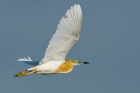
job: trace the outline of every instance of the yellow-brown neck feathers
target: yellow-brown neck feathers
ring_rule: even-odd
[[[74,65],[76,65],[78,61],[74,60],[65,60],[65,62],[60,65],[55,71],[54,73],[67,73],[71,71],[72,71]]]
[[[77,65],[78,61],[76,60],[74,60],[66,59],[65,62],[73,66],[76,65]]]

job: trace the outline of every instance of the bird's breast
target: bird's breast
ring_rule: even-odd
[[[53,72],[56,73],[68,73],[72,71],[73,67],[73,65],[72,65],[68,62],[64,61],[63,63],[58,66],[58,68]]]

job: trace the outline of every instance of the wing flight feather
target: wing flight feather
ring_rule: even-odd
[[[65,14],[64,18],[63,16],[59,23],[55,34],[53,36],[50,41],[47,49],[46,50],[44,57],[40,63],[40,64],[46,62],[51,61],[49,60],[59,61],[63,61],[65,58],[68,52],[71,48],[76,42],[79,38],[79,34],[81,29],[82,21],[82,11],[80,5],[75,4],[75,5],[70,8],[70,10],[69,8]]]

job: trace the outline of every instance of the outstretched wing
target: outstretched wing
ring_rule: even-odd
[[[56,32],[51,39],[51,41],[50,41],[44,57],[40,63],[42,63],[47,62],[51,60],[58,61],[63,61],[65,58],[68,52],[71,48],[76,42],[79,38],[79,34],[81,29],[82,21],[82,12],[81,8],[79,4],[77,6],[76,3],[73,7],[72,5],[71,8],[67,10],[67,11],[64,17],[61,18],[63,19],[61,19],[59,24],[58,25]]]
[[[19,58],[17,61],[26,63],[27,64],[35,66],[39,64],[40,61],[32,61],[30,57],[26,58],[25,57],[23,58]]]
[[[24,57],[25,58],[20,58],[16,61],[32,61],[30,57],[26,58]]]

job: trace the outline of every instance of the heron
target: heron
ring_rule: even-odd
[[[28,64],[32,65],[34,66],[29,68],[25,71],[21,71],[17,73],[14,77],[20,77],[27,76],[27,75],[35,73],[40,74],[48,75],[49,74],[63,74],[68,73],[72,71],[74,66],[82,64],[89,64],[89,62],[85,62],[72,59],[65,59],[67,54],[73,45],[79,40],[82,23],[82,10],[80,5],[79,4],[75,4],[75,5],[70,7],[65,14],[66,15],[62,17],[57,27],[56,31],[52,37],[46,50],[44,57],[41,61],[32,61],[30,57],[26,58],[20,58],[16,61],[22,61]]]

